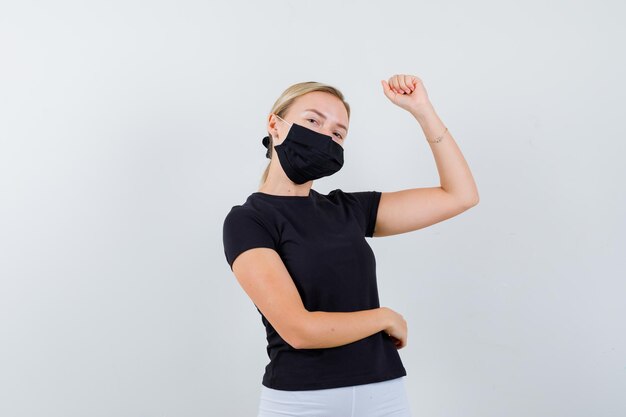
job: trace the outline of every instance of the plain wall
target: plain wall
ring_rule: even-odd
[[[327,1],[116,1],[60,2],[10,1],[0,3],[0,415],[8,417],[136,417],[255,416],[267,354],[261,317],[230,271],[222,249],[222,222],[227,212],[256,190],[267,161],[261,141],[272,104],[289,84],[316,80],[339,87],[353,108],[343,167],[336,175],[315,181],[312,187],[323,194],[333,189],[390,191],[440,185],[432,153],[415,118],[386,99],[379,81],[400,73],[420,76],[437,112],[462,151],[478,185],[480,204],[456,217],[408,234],[368,239],[376,255],[380,302],[402,313],[409,324],[409,345],[399,352],[408,372],[407,385],[414,417],[616,417],[626,415],[625,196],[624,53],[624,5],[616,1],[339,2]]]

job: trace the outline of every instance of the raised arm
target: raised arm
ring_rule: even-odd
[[[241,286],[257,307],[287,343],[297,349],[329,348],[343,345],[360,340],[383,330],[391,329],[395,318],[393,311],[384,307],[353,312],[339,312],[307,311],[292,279],[282,260],[276,251],[270,248],[257,247],[243,252],[233,261],[232,270]]]
[[[478,190],[469,166],[457,144],[431,103],[421,79],[412,75],[396,74],[387,81],[381,80],[384,93],[393,103],[406,110],[417,120],[432,151],[440,179],[440,186],[411,188],[392,192],[382,192],[378,208],[375,229],[373,236],[378,237],[395,235],[414,231],[448,219],[461,213],[478,204],[479,200]]]

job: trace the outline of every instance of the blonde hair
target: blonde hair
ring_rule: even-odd
[[[311,81],[293,84],[285,90],[275,102],[271,109],[271,113],[284,117],[295,100],[299,97],[311,92],[318,91],[329,93],[335,96],[341,100],[345,107],[349,118],[350,116],[350,106],[344,99],[342,92],[338,89],[330,85],[318,82]],[[271,159],[262,175],[260,183],[262,185],[267,179],[271,162]],[[270,158],[272,158],[274,153],[273,144],[273,136],[268,132],[269,138],[269,146]]]

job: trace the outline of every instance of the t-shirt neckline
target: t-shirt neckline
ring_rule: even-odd
[[[310,189],[309,195],[305,196],[296,196],[278,195],[270,194],[262,192],[257,191],[252,193],[252,195],[258,196],[269,199],[286,200],[302,201],[306,201],[311,200],[316,192],[314,189]]]

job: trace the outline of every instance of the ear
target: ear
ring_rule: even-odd
[[[278,122],[278,119],[277,119],[275,114],[274,113],[270,113],[268,117],[267,115],[267,131],[269,132],[276,131],[276,126]]]
[[[270,113],[268,117],[267,130],[267,132],[272,134],[272,137],[276,137],[278,132],[277,127],[278,120],[274,113]]]

